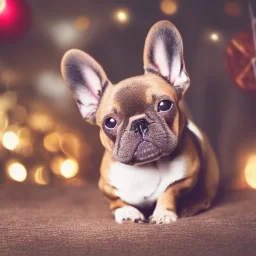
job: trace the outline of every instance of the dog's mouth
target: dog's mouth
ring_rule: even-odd
[[[134,162],[137,164],[141,163],[150,162],[157,159],[161,155],[161,151],[152,143],[144,140],[145,141],[140,142],[136,149],[134,153]]]

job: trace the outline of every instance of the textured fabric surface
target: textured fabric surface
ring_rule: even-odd
[[[125,255],[197,255],[255,255],[256,249],[256,191],[233,191],[221,195],[214,208],[208,211],[193,217],[181,219],[170,225],[133,224],[129,223],[120,225],[115,223],[113,218],[108,209],[108,205],[96,187],[92,186],[80,188],[68,187],[37,187],[18,185],[0,185],[0,255]]]

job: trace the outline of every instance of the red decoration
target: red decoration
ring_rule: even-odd
[[[23,36],[27,31],[28,30],[31,18],[30,14],[30,10],[28,6],[25,2],[24,0],[0,0],[1,5],[0,6],[0,43],[9,43],[17,40]]]
[[[228,45],[226,49],[226,57],[225,57],[227,69],[232,80],[235,81],[239,88],[249,91],[256,92],[256,79],[254,74],[253,63],[256,54],[254,46],[253,36],[251,32],[246,33],[241,33],[234,37]]]

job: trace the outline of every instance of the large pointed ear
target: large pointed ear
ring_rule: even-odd
[[[155,24],[150,30],[147,36],[144,49],[144,66],[145,72],[152,72],[159,75],[169,82],[176,89],[177,93],[181,95],[185,92],[188,87],[190,82],[189,77],[186,71],[185,66],[183,55],[183,44],[181,36],[179,32],[175,26],[171,22],[167,21],[160,21]]]
[[[107,78],[105,73],[100,65],[90,56],[82,51],[73,49],[67,52],[64,56],[61,63],[61,67],[62,75],[66,83],[71,90],[74,96],[82,116],[85,120],[91,123],[95,123],[95,118],[97,109],[101,98],[105,88],[109,82]]]

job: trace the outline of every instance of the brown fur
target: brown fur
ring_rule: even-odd
[[[114,85],[110,82],[100,65],[90,56],[78,50],[70,50],[64,57],[62,63],[62,74],[73,93],[83,117],[91,123],[96,123],[100,128],[100,139],[106,150],[101,165],[101,175],[98,186],[110,202],[110,208],[114,213],[119,209],[128,209],[126,214],[137,214],[136,209],[126,201],[121,199],[118,189],[111,185],[110,172],[113,165],[119,162],[131,166],[145,166],[148,162],[152,168],[164,159],[173,162],[177,159],[186,159],[186,166],[182,178],[172,181],[156,200],[156,206],[150,219],[152,223],[169,223],[176,220],[177,216],[191,216],[198,212],[209,208],[215,196],[219,180],[219,173],[217,161],[208,139],[199,130],[193,131],[189,123],[190,114],[181,99],[189,85],[189,78],[185,69],[183,54],[183,46],[181,37],[174,25],[166,21],[162,21],[153,26],[147,37],[144,50],[144,62],[145,74],[126,79]],[[165,59],[156,60],[154,51],[159,40],[165,44],[166,53]],[[136,122],[143,119],[147,124],[147,133],[138,135],[132,130]],[[162,113],[158,112],[158,104],[164,99],[173,102],[172,109]],[[108,117],[114,118],[118,123],[112,130],[106,129],[104,123]],[[135,217],[131,215],[125,218],[133,221],[145,219],[141,217]],[[165,50],[160,48],[157,56],[165,52]],[[143,209],[143,204],[135,207]],[[173,70],[173,63],[177,63]],[[167,70],[165,65],[169,65]],[[151,159],[148,155],[152,155]]]

